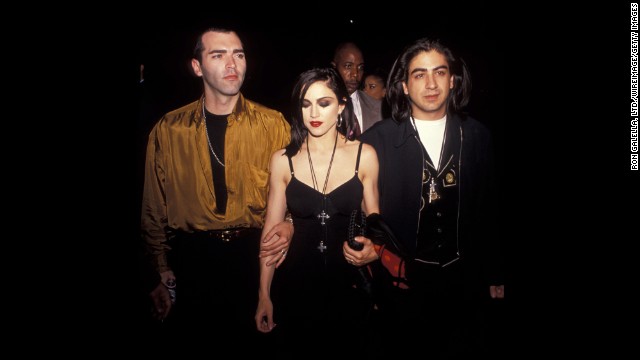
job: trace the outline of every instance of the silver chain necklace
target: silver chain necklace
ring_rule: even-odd
[[[205,128],[205,132],[209,147],[211,152],[215,158],[218,163],[223,167],[225,167],[225,166],[220,160],[214,151],[208,134],[208,130],[206,122],[206,117],[204,99],[203,100],[202,110],[203,114],[203,119]]]

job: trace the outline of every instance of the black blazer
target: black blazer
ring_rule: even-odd
[[[487,128],[476,120],[470,117],[448,114],[446,131],[458,131],[462,128],[461,151],[461,165],[459,178],[460,194],[460,219],[458,228],[461,256],[467,264],[480,266],[486,281],[493,285],[503,284],[501,270],[500,240],[496,225],[496,193],[494,185],[494,163],[491,137]],[[373,146],[376,150],[380,166],[379,178],[380,208],[381,214],[396,236],[410,253],[414,253],[416,249],[422,187],[422,165],[423,157],[421,147],[410,119],[399,122],[389,118],[376,123],[361,135],[360,140]]]

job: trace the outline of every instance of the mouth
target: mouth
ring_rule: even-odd
[[[320,126],[324,123],[320,121],[312,121],[311,120],[310,125],[315,128]]]
[[[238,80],[238,76],[236,75],[228,75],[223,78],[226,80],[234,81]]]

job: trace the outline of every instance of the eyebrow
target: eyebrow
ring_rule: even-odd
[[[417,68],[413,70],[412,69],[411,74],[418,72],[427,72],[430,70],[426,68]],[[442,65],[432,68],[432,71],[443,69],[447,69],[448,71],[448,66],[446,65]]]
[[[209,51],[208,54],[219,53],[223,54],[229,52],[226,50],[219,50],[216,49]],[[231,52],[234,53],[244,53],[244,50],[242,49],[235,49]]]

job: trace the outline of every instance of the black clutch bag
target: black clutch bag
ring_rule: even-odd
[[[350,216],[350,220],[348,230],[348,236],[347,240],[348,246],[357,251],[361,251],[365,245],[354,240],[355,236],[366,236],[366,215],[360,210],[353,210]],[[355,279],[356,283],[356,287],[362,290],[368,295],[371,300],[374,296],[373,291],[373,279],[368,267],[367,265],[358,267],[358,274]]]
[[[350,216],[350,221],[348,231],[348,246],[357,251],[363,250],[364,244],[355,241],[355,236],[365,236],[366,224],[366,218],[364,212],[357,210],[353,210]]]
[[[364,236],[380,247],[379,254],[380,260],[358,268],[358,274],[356,280],[356,287],[364,291],[371,300],[381,309],[396,308],[402,306],[400,302],[405,295],[409,285],[405,272],[405,267],[408,256],[403,244],[399,242],[389,227],[378,213],[373,213],[366,217],[361,210],[355,210],[351,213],[348,231],[348,244],[352,249],[360,251],[365,245],[354,240],[355,236]]]

